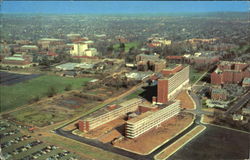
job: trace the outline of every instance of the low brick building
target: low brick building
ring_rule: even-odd
[[[211,92],[211,99],[216,100],[223,100],[223,101],[227,100],[227,98],[228,94],[226,90],[218,88],[213,88]]]
[[[217,68],[211,75],[211,83],[216,85],[227,84],[238,84],[242,82],[245,77],[250,78],[250,65],[246,63],[236,62],[222,61],[217,67]]]

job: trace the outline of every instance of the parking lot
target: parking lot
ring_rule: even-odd
[[[0,85],[11,85],[21,82],[34,78],[40,76],[39,74],[28,74],[30,75],[23,74],[11,73],[0,71],[0,77],[1,77],[0,81]]]
[[[48,144],[33,137],[32,136],[21,133],[21,126],[17,126],[6,121],[2,120],[0,120],[0,130],[1,146],[3,155],[6,159],[13,160],[11,159],[20,160],[31,160],[35,159],[42,160],[75,160],[80,159],[78,155],[75,154],[51,144]]]

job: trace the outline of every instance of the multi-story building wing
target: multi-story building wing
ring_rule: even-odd
[[[174,98],[182,89],[185,85],[188,85],[189,81],[189,66],[184,67],[180,65],[171,70],[165,70],[161,71],[167,76],[163,78],[158,80],[157,93],[157,103],[162,104],[166,103],[170,100]]]
[[[180,101],[176,101],[169,105],[168,105],[164,108],[154,112],[150,111],[144,113],[126,122],[125,136],[129,138],[135,138],[146,132],[151,129],[157,126],[168,119],[174,116],[180,112]]]

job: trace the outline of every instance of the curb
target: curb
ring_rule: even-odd
[[[202,124],[209,125],[222,128],[231,130],[243,133],[248,134],[250,134],[250,132],[240,130],[228,127],[214,124],[210,123],[207,123],[203,121],[204,114],[202,114],[201,119],[201,121],[200,121]]]
[[[192,136],[194,137],[192,137],[186,141],[176,149],[172,152],[166,157],[162,158],[164,159],[167,159],[168,158],[175,153],[180,149],[186,145],[186,144],[192,140],[202,132],[206,129],[206,126],[202,125],[199,125],[203,127],[201,130],[194,135]],[[163,151],[169,147],[169,146],[167,147],[153,157],[155,158],[153,159],[158,160],[163,160],[161,159],[157,159],[156,157],[162,153],[163,152],[165,152]],[[198,127],[196,126],[195,128],[190,131],[183,136],[179,139],[173,143],[171,144],[170,145],[170,146],[178,142],[178,140],[179,140],[189,133],[191,132],[196,128]]]
[[[163,145],[169,141],[177,136],[188,128],[194,123],[195,115],[196,114],[191,113],[189,113],[193,115],[192,122],[189,124],[187,124],[189,125],[177,133],[169,139],[166,140],[154,148],[148,152],[144,154],[142,153],[141,153],[131,150],[116,146],[114,147],[120,148],[127,151],[141,155],[149,155],[150,154]]]

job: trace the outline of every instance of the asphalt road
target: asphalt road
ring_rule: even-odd
[[[142,155],[131,152],[121,149],[114,147],[109,143],[103,144],[105,143],[99,142],[101,141],[93,140],[89,139],[72,134],[72,131],[65,131],[61,129],[72,122],[70,122],[62,126],[54,131],[57,134],[83,143],[88,144],[92,146],[100,148],[107,151],[116,153],[132,159],[139,160],[150,160],[155,158],[153,157],[165,148],[177,140],[191,130],[197,125],[200,124],[201,114],[205,113],[201,109],[200,101],[198,97],[193,93],[191,93],[192,98],[193,97],[197,107],[196,110],[192,111],[189,111],[196,114],[195,120],[192,125],[175,137],[169,141],[161,145],[161,146],[151,153],[147,155]],[[123,97],[110,102],[113,103],[120,100],[119,99],[125,98]],[[137,90],[139,88],[138,86]],[[86,116],[81,117],[82,118]]]
[[[194,128],[197,124],[197,123],[195,122],[200,121],[200,117],[197,117],[197,121],[196,119],[193,124],[188,128],[172,139],[161,146],[150,154],[146,155],[141,155],[131,152],[114,147],[109,143],[103,144],[105,143],[99,142],[101,141],[93,140],[89,139],[72,134],[72,131],[65,131],[60,128],[60,129],[55,130],[55,133],[62,136],[87,144],[88,144],[92,146],[100,148],[107,151],[115,153],[137,160],[149,160],[154,159],[153,157],[163,149],[165,148],[181,137]]]
[[[248,92],[238,99],[225,113],[225,114],[229,115],[227,114],[231,114],[238,110],[246,103],[250,100],[250,91],[248,91]]]

